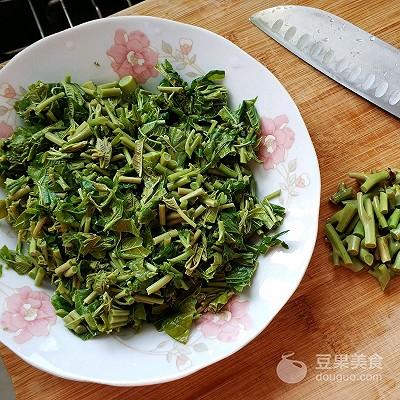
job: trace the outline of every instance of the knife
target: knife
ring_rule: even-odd
[[[345,20],[328,12],[310,7],[289,5],[273,7],[259,12],[250,17],[251,22],[280,44],[305,61],[323,73],[354,92],[394,115],[400,118],[400,51],[394,47]]]
[[[0,356],[0,399],[3,400],[15,400],[16,398],[15,392],[13,386],[11,379],[7,372],[6,368]]]

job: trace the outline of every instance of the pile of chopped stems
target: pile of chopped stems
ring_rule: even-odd
[[[359,173],[352,173],[348,175],[360,183],[360,190],[356,193],[354,189],[342,183],[338,186],[338,191],[330,198],[331,202],[343,207],[328,219],[325,228],[326,235],[332,246],[332,259],[335,266],[343,265],[355,272],[366,270],[379,281],[380,287],[384,290],[392,278],[400,273],[400,173],[394,170],[389,169],[367,174]]]
[[[235,293],[239,293],[249,285],[256,269],[259,255],[264,254],[272,247],[283,243],[271,232],[281,225],[285,212],[284,208],[270,203],[267,197],[260,201],[256,198],[256,184],[248,162],[257,160],[260,124],[253,100],[244,101],[236,111],[228,108],[228,91],[220,82],[224,75],[223,71],[213,71],[189,84],[184,82],[167,61],[156,67],[163,78],[156,94],[138,87],[134,79],[128,76],[118,81],[97,85],[90,81],[80,85],[67,78],[59,83],[34,83],[14,107],[26,123],[0,144],[0,170],[7,198],[0,201],[0,213],[18,232],[18,241],[16,251],[3,247],[0,252],[1,259],[18,273],[30,275],[38,286],[48,280],[55,289],[52,304],[69,329],[84,339],[113,332],[127,326],[138,330],[146,320],[181,342],[187,341],[193,321],[206,311],[218,312]]]

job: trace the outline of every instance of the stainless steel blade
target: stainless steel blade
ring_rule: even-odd
[[[7,372],[6,368],[0,356],[0,399],[3,400],[15,400],[16,397],[12,382],[10,377]]]
[[[253,15],[250,19],[254,24],[272,38],[302,59],[317,69],[349,89],[396,116],[400,118],[400,51],[394,47],[341,18],[319,9],[301,6],[279,6],[261,11]]]

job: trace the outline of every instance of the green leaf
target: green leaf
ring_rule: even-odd
[[[58,293],[56,292],[52,295],[51,300],[51,302],[53,306],[56,311],[63,310],[67,312],[65,313],[69,313],[73,308],[72,304],[71,304],[63,297]]]
[[[133,272],[133,276],[141,282],[144,282],[148,280],[157,275],[157,272],[151,271],[147,268],[145,267],[143,258],[138,258],[127,263],[128,268]]]
[[[248,217],[251,218],[254,226],[254,230],[259,229],[263,224],[269,229],[273,229],[277,227],[282,223],[283,217],[274,211],[274,209],[266,198],[262,202],[258,204],[248,213]]]
[[[134,329],[138,332],[142,327],[144,322],[146,321],[147,317],[146,308],[145,310],[144,304],[140,303],[138,303],[134,305],[134,310],[132,318],[133,320],[133,325]]]
[[[182,303],[181,302],[175,310],[172,315],[157,323],[157,330],[163,331],[176,340],[182,343],[187,343],[192,325],[194,320],[197,316],[196,308],[197,300],[196,295],[188,296]]]
[[[225,77],[225,72],[221,70],[215,70],[211,71],[206,74],[203,79],[206,80],[214,81],[223,80]]]
[[[225,291],[221,293],[220,293],[216,298],[209,303],[208,308],[210,310],[215,313],[219,312],[228,302],[234,294],[234,292],[230,291]]]
[[[73,254],[80,253],[83,255],[86,255],[92,253],[96,250],[97,244],[101,241],[101,236],[91,233],[75,232],[77,233],[66,233],[62,235],[62,238],[64,247],[69,248],[73,245],[74,251],[69,250],[69,253]]]
[[[217,271],[217,270],[224,262],[222,255],[219,253],[213,253],[213,261],[211,265],[206,269],[202,275],[204,279],[208,280],[212,279]]]
[[[226,281],[229,287],[233,288],[237,292],[242,292],[245,287],[250,285],[251,279],[255,272],[256,268],[248,267],[237,265],[235,265],[232,269],[226,276]]]
[[[79,289],[74,292],[73,299],[75,306],[76,311],[81,315],[83,315],[87,313],[93,313],[99,306],[101,302],[99,299],[96,300],[89,304],[85,304],[84,301],[87,296],[91,293],[91,289]]]
[[[13,269],[20,275],[24,275],[26,274],[35,267],[34,260],[32,257],[23,255],[11,250],[9,250],[7,246],[3,246],[0,250],[0,260],[5,262],[7,267]]]
[[[272,236],[266,236],[262,238],[260,242],[256,245],[257,250],[257,254],[265,254],[272,248],[276,246],[280,245],[285,248],[288,248],[287,244],[278,238],[283,235],[289,231],[284,231],[276,234]]]
[[[139,237],[134,237],[136,238],[125,239],[122,243],[119,254],[120,254],[121,258],[125,259],[129,259],[144,258],[150,254],[151,250],[148,248],[143,247],[143,239]]]
[[[108,230],[117,222],[122,218],[124,207],[124,201],[121,199],[116,199],[113,204],[112,209],[112,214],[107,217],[104,222],[105,222],[104,231]]]

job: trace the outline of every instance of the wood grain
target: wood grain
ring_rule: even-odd
[[[400,315],[400,283],[395,281],[387,293],[382,294],[375,281],[367,275],[356,275],[342,269],[333,269],[329,263],[327,249],[321,228],[314,254],[305,277],[295,294],[264,332],[244,349],[233,356],[182,380],[161,385],[136,388],[115,388],[92,384],[65,381],[32,368],[1,345],[0,350],[14,382],[18,400],[49,399],[121,400],[146,399],[309,399],[399,399]],[[249,23],[248,18],[252,13],[279,3],[271,0],[168,0],[148,0],[119,14],[138,14],[159,16],[197,25],[221,34],[235,43],[269,68],[288,90],[300,109],[318,154],[322,181],[320,228],[331,211],[327,201],[338,181],[343,179],[348,171],[391,165],[399,166],[398,153],[400,146],[400,124],[398,120],[342,87],[296,58]],[[323,8],[353,22],[359,26],[400,48],[400,2],[391,0],[339,0],[333,1],[313,0],[297,1],[291,3]],[[316,380],[316,354],[336,354],[362,353],[369,355],[377,353],[383,357],[382,381],[378,383],[368,382],[321,382]],[[275,370],[282,353],[290,350],[296,353],[295,357],[308,365],[308,375],[301,383],[290,385],[279,380]],[[353,371],[358,377],[362,371],[358,369]]]

